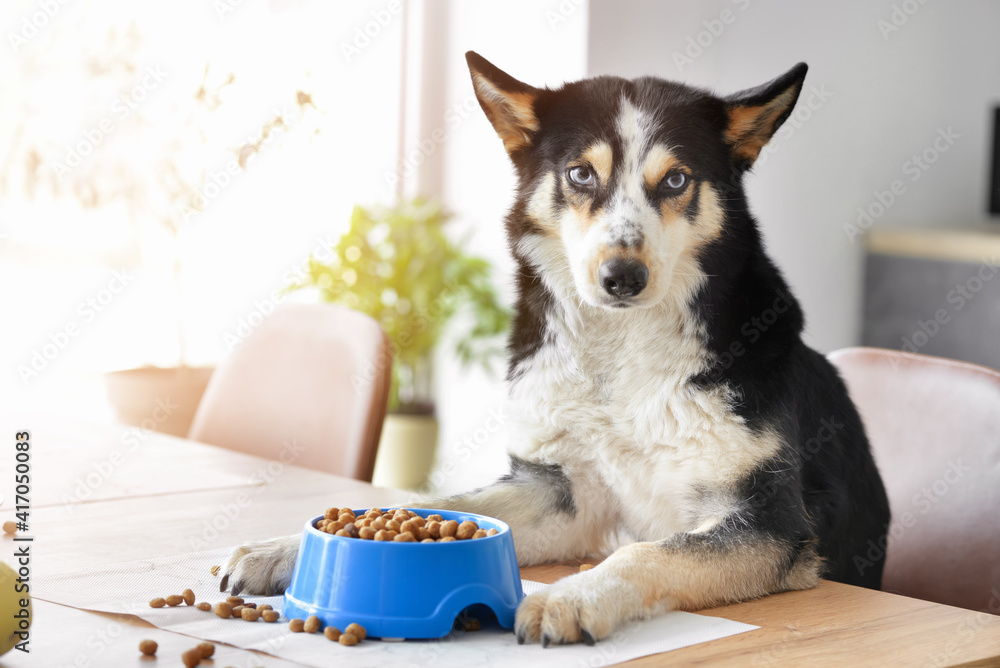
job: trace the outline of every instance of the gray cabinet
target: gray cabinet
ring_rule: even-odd
[[[864,286],[863,345],[909,351],[972,362],[1000,369],[1000,225],[996,231],[874,231],[868,236]]]

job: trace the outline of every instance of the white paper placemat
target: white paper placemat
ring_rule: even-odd
[[[336,665],[380,668],[409,667],[433,664],[435,668],[561,666],[597,668],[760,628],[731,620],[675,611],[648,621],[631,624],[591,647],[582,644],[542,648],[537,644],[518,645],[511,631],[486,625],[480,632],[456,631],[442,640],[391,642],[367,640],[354,647],[341,646],[319,634],[291,633],[284,617],[277,623],[219,619],[215,614],[184,605],[155,609],[148,606],[149,600],[193,589],[198,601],[219,602],[227,596],[219,592],[220,579],[209,572],[212,565],[225,564],[228,548],[184,555],[120,563],[94,570],[61,573],[49,576],[32,585],[35,598],[87,610],[132,614],[162,629],[246,649],[257,650],[308,666],[322,667]],[[267,603],[280,610],[283,597],[243,597],[260,605]],[[523,581],[525,595],[548,586],[540,583]]]

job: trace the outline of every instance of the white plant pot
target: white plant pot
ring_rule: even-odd
[[[424,486],[433,464],[435,455],[439,428],[438,422],[435,417],[394,414],[390,413],[386,415],[383,425],[373,477],[373,484],[380,487],[415,490]]]

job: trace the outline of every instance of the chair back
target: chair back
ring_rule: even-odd
[[[926,600],[1000,614],[1000,372],[982,366],[935,357],[871,348],[850,348],[831,353],[829,359],[838,368],[863,419],[889,497],[892,515],[882,589]]]
[[[214,372],[195,416],[188,438],[267,458],[370,482],[390,386],[391,350],[386,335],[374,319],[345,307],[327,304],[280,306],[241,343]]]

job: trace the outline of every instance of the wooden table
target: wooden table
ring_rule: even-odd
[[[405,503],[410,495],[288,465],[277,466],[261,459],[197,443],[155,434],[144,434],[139,446],[130,448],[130,428],[93,426],[50,417],[0,414],[0,453],[11,461],[0,461],[0,473],[6,478],[11,470],[13,448],[6,445],[16,430],[32,430],[32,504],[30,534],[35,535],[32,577],[144,558],[190,553],[190,537],[202,534],[207,523],[242,491],[252,500],[204,550],[300,531],[302,519],[329,505],[391,505]],[[629,666],[682,665],[761,666],[1000,666],[1000,617],[824,581],[814,590],[789,593],[701,612],[763,627],[754,631],[630,662]],[[160,657],[176,656],[194,644],[190,637],[157,629],[133,616],[87,612],[35,599],[30,656],[14,650],[0,658],[0,667],[33,667],[152,666],[136,652],[139,639],[151,637],[161,644]],[[219,644],[214,666],[291,666],[295,663]],[[523,577],[549,583],[578,570],[578,562],[522,569]],[[0,493],[8,498],[0,509],[0,523],[14,517],[11,483],[0,479]],[[7,538],[0,540],[0,559],[10,562],[14,542]]]

